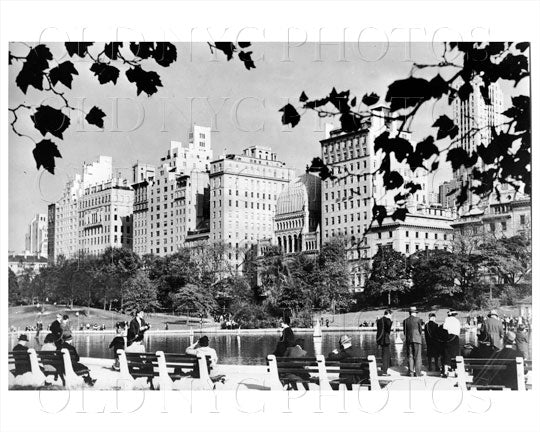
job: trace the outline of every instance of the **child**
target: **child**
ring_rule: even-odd
[[[125,322],[119,322],[116,327],[116,331],[117,335],[110,343],[109,348],[113,349],[115,361],[113,365],[113,370],[120,370],[117,350],[120,349],[124,350],[126,345],[127,330]]]

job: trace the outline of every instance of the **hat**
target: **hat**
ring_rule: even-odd
[[[342,335],[339,340],[339,344],[342,345],[344,345],[348,343],[351,343],[351,341],[350,337],[346,335]]]
[[[417,312],[417,308],[415,306],[411,306],[409,309],[409,312]]]
[[[198,342],[200,346],[208,346],[209,342],[209,338],[205,335],[200,338],[199,338]]]
[[[436,314],[434,312],[432,312],[430,313],[429,314],[430,319],[432,317],[436,317]]]
[[[65,341],[69,341],[73,339],[72,336],[73,335],[67,334],[69,335],[65,335],[61,338]]]
[[[447,314],[449,316],[454,316],[458,314],[458,312],[452,309],[450,309]]]
[[[505,335],[504,339],[506,343],[507,342],[513,343],[516,339],[516,335],[514,332],[510,331],[508,331]]]
[[[21,334],[18,339],[20,341],[24,341],[28,342],[29,341],[27,335],[25,334]]]
[[[489,314],[489,316],[490,316],[494,315],[498,317],[498,315],[497,310],[493,309],[495,310],[491,310]]]

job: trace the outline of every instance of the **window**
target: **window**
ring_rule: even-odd
[[[501,225],[502,231],[506,231],[507,229],[507,224],[504,220],[502,223],[501,221]]]
[[[406,231],[405,233],[406,237],[409,237],[409,231]]]
[[[526,216],[524,215],[520,215],[520,223],[521,225],[525,225],[526,223]]]

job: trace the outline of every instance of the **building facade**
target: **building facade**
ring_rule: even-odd
[[[290,182],[278,196],[274,220],[274,236],[279,247],[284,253],[315,252],[320,250],[321,206],[321,180],[317,175],[306,173]]]
[[[154,177],[156,169],[155,166],[148,164],[138,163],[133,165],[132,172],[132,183],[134,184],[142,182],[147,179]]]
[[[56,210],[56,206],[53,202],[53,204],[48,205],[48,216],[47,239],[47,248],[48,252],[47,256],[50,263],[54,263],[55,253],[55,224]]]
[[[134,191],[129,185],[127,180],[117,177],[85,188],[83,195],[79,200],[79,251],[86,255],[101,255],[108,247],[132,249],[133,245],[133,211]]]
[[[494,235],[498,238],[505,237],[512,237],[518,235],[523,235],[530,236],[532,223],[531,202],[530,197],[522,195],[516,196],[512,193],[502,194],[500,201],[492,198],[485,207],[477,207],[461,215],[452,225],[455,231],[461,235],[470,237],[473,236]]]
[[[244,150],[241,155],[229,154],[211,162],[210,179],[210,240],[214,242],[222,242],[226,244],[229,250],[227,257],[230,265],[240,271],[243,263],[244,253],[259,241],[266,238],[272,238],[274,231],[274,217],[277,198],[284,188],[295,176],[294,170],[287,167],[284,162],[278,161],[277,154],[267,147],[253,146]]]
[[[69,258],[73,258],[78,256],[79,252],[79,236],[80,232],[79,221],[79,201],[84,194],[85,189],[95,184],[112,179],[112,157],[100,156],[98,161],[88,164],[84,164],[82,170],[82,174],[76,174],[73,179],[67,182],[62,196],[55,204],[54,231],[54,263],[60,255]]]
[[[47,258],[48,254],[48,215],[39,213],[33,216],[33,218],[28,226],[28,230],[25,237],[25,251],[30,254]]]
[[[457,203],[456,200],[457,196],[459,193],[460,182],[455,179],[451,179],[440,184],[439,187],[438,201],[441,206],[448,209],[455,208]]]

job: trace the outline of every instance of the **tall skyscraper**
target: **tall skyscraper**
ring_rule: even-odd
[[[35,214],[28,227],[28,230],[25,239],[25,251],[32,255],[44,257],[46,258],[48,254],[48,238],[47,234],[48,228],[48,223],[47,214]]]
[[[490,142],[492,135],[492,127],[496,127],[500,125],[501,121],[501,114],[503,110],[503,96],[499,83],[493,83],[488,87],[489,100],[485,99],[482,94],[481,89],[484,84],[480,77],[477,77],[471,81],[472,91],[467,100],[462,100],[457,96],[453,102],[453,111],[454,123],[458,126],[460,140],[459,145],[469,153],[475,152],[479,145],[486,145]],[[460,182],[468,182],[472,168],[466,169],[463,167],[453,173],[454,179]],[[455,84],[459,87],[464,81],[461,80]]]
[[[294,170],[286,167],[284,162],[278,161],[277,156],[270,148],[261,146],[253,146],[243,150],[242,155],[227,154],[211,163],[210,180],[210,240],[216,242],[223,242],[228,248],[227,258],[230,265],[241,272],[244,257],[242,253],[260,240],[273,237],[273,227],[276,202],[279,194],[283,189],[295,176]]]
[[[211,137],[211,128],[194,125],[188,135],[188,143],[186,147],[177,141],[172,141],[166,155],[160,159],[160,164],[153,175],[146,169],[146,177],[138,177],[139,182],[132,185],[135,191],[134,206],[134,250],[141,255],[148,253],[164,256],[175,252],[183,245],[188,232],[194,230],[203,225],[205,217],[208,226],[209,188],[208,172],[212,158]]]

